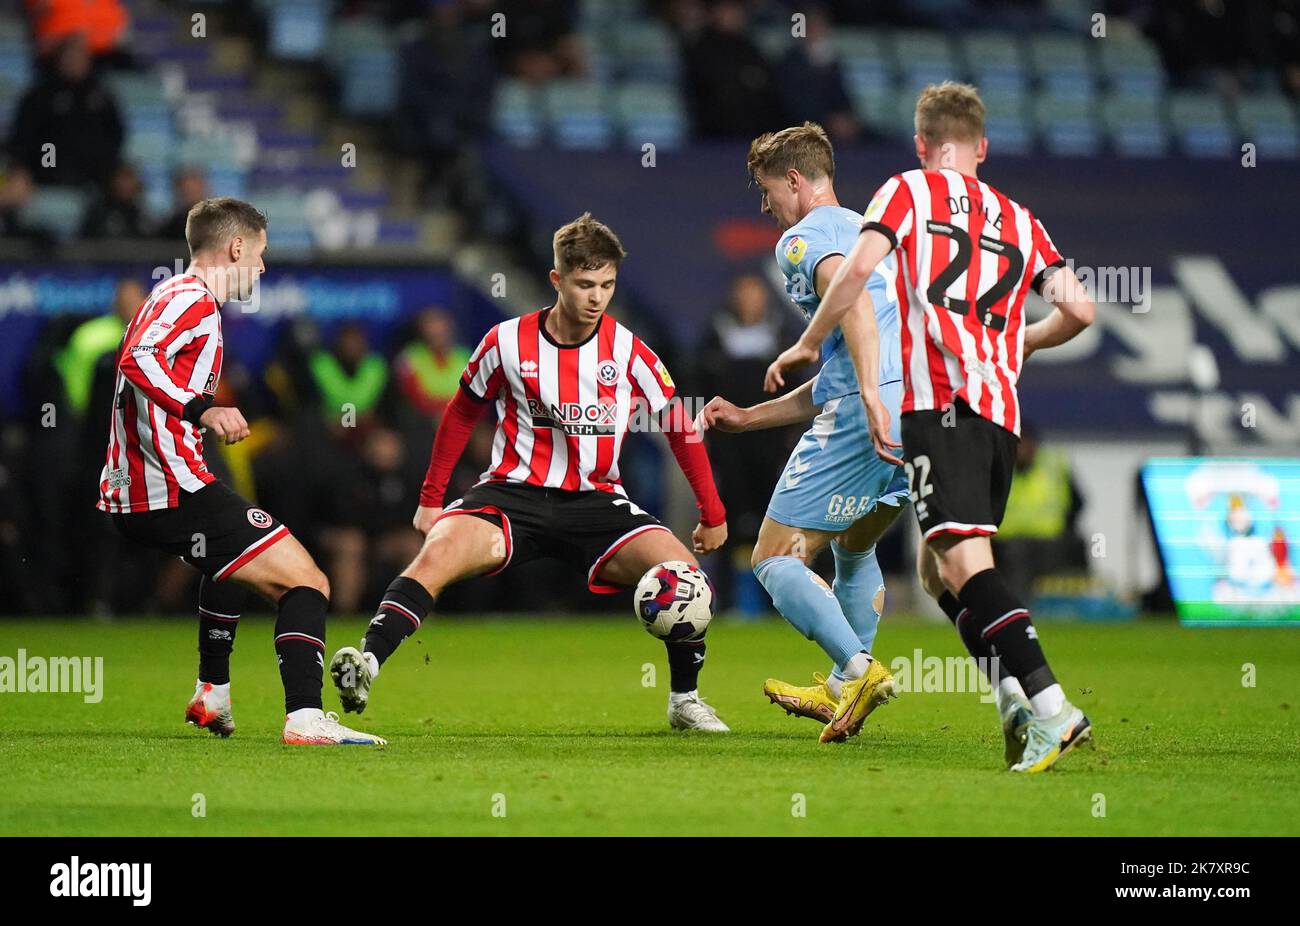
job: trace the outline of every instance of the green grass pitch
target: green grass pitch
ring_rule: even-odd
[[[0,834],[495,834],[846,834],[853,835],[1070,834],[1104,835],[1297,834],[1300,825],[1300,633],[1277,629],[1188,630],[1163,621],[1124,626],[1041,624],[1045,646],[1070,696],[1095,723],[1096,749],[1080,748],[1051,773],[1027,778],[1004,772],[995,709],[969,693],[909,693],[874,714],[861,736],[841,745],[819,746],[816,723],[786,715],[760,695],[768,674],[800,680],[825,667],[819,651],[782,622],[715,621],[701,690],[736,732],[722,736],[674,733],[665,724],[668,673],[663,650],[627,617],[611,620],[465,618],[431,621],[386,666],[358,727],[389,737],[387,749],[286,747],[278,743],[281,703],[268,619],[249,618],[241,625],[233,664],[236,736],[222,741],[180,722],[195,673],[195,628],[191,620],[0,621],[0,656],[103,656],[104,700],[87,705],[79,694],[0,693]],[[876,649],[887,662],[920,648],[927,657],[961,653],[952,628],[887,618]],[[330,648],[359,639],[363,619],[333,620]],[[1254,687],[1243,686],[1246,663],[1254,665]],[[327,679],[326,708],[338,707]]]

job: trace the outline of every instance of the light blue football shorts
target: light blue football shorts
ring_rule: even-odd
[[[866,413],[859,394],[855,393],[826,401],[811,428],[802,435],[774,489],[766,516],[786,526],[838,533],[872,511],[880,503],[901,507],[908,498],[908,485],[904,469],[879,459],[870,438]],[[891,416],[891,436],[899,441],[902,382],[898,381],[880,386],[880,396]]]

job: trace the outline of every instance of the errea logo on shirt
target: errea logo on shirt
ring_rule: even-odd
[[[538,366],[537,362],[530,360],[523,360],[519,366],[519,370],[521,378],[537,378],[538,374]]]

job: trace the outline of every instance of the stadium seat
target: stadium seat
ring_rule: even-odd
[[[155,75],[127,72],[115,72],[109,74],[105,79],[119,106],[126,108],[137,106],[168,106],[167,98],[161,83]]]
[[[1044,93],[1036,96],[1033,101],[1034,121],[1046,150],[1054,154],[1076,156],[1090,156],[1099,153],[1102,146],[1102,137],[1092,100],[1073,96],[1057,96]]]
[[[676,81],[680,74],[680,53],[677,41],[667,27],[657,22],[643,21],[620,24],[610,35],[613,55],[618,64],[618,71],[624,79],[642,81]]]
[[[1128,94],[1152,94],[1160,92],[1165,86],[1164,70],[1157,49],[1134,28],[1126,28],[1124,23],[1117,23],[1105,39],[1097,42],[1101,72],[1113,91]]]
[[[540,104],[537,91],[529,85],[521,81],[505,79],[498,82],[492,106],[491,121],[495,134],[516,147],[533,147],[541,141],[543,134],[543,125],[539,114]]]
[[[1057,97],[1072,96],[1091,96],[1096,81],[1093,63],[1087,38],[1049,33],[1037,33],[1030,36],[1028,42],[1028,56],[1031,69],[1042,89]]]
[[[865,123],[879,132],[886,134],[893,134],[897,132],[896,116],[897,94],[891,84],[881,87],[849,87],[848,92],[856,115]]]
[[[274,57],[298,60],[310,60],[319,58],[325,50],[328,33],[329,3],[325,0],[279,0],[260,4],[267,16],[268,47]]]
[[[1000,32],[974,32],[961,37],[961,47],[969,75],[977,87],[986,95],[1007,94],[1021,96],[1027,93],[1029,77],[1020,43],[1014,34]]]
[[[947,80],[960,80],[965,78],[964,69],[952,45],[942,33],[917,30],[899,30],[893,37],[893,49],[900,75],[902,91],[914,99],[918,91],[926,85]]]
[[[1206,157],[1218,157],[1226,155],[1232,151],[1236,142],[1235,128],[1229,120],[1227,110],[1222,97],[1215,93],[1195,91],[1180,91],[1169,95],[1169,118],[1174,133],[1178,138],[1184,151],[1191,156]]]
[[[167,172],[174,166],[177,147],[177,138],[174,131],[132,129],[128,132],[123,150],[125,159],[139,168],[155,167]]]
[[[832,33],[832,40],[844,79],[846,91],[853,103],[856,114],[868,125],[885,134],[895,134],[897,130],[896,118],[897,94],[893,45],[878,31],[853,27],[838,27]]]
[[[1119,154],[1127,156],[1161,156],[1167,151],[1168,137],[1163,117],[1160,110],[1158,97],[1111,94],[1101,101],[1102,122],[1115,149]]]
[[[627,83],[616,90],[613,97],[614,111],[624,145],[638,149],[647,142],[654,143],[658,149],[678,148],[687,141],[689,124],[678,88],[673,84]]]
[[[580,31],[610,31],[625,24],[630,20],[643,17],[646,11],[640,0],[581,0],[578,6],[578,22]]]
[[[559,147],[567,149],[598,149],[608,147],[613,139],[613,125],[606,107],[604,87],[592,82],[565,80],[554,80],[542,89],[543,104],[554,141]]]
[[[985,98],[986,116],[986,134],[997,152],[1005,154],[1024,154],[1029,152],[1033,145],[1033,135],[1027,116],[1027,100],[1014,96]]]
[[[849,95],[856,101],[860,99],[870,100],[869,110],[876,115],[868,120],[875,122],[880,118],[880,107],[895,91],[895,66],[892,49],[881,34],[870,30],[842,28],[832,33],[832,40]]]
[[[88,195],[80,189],[68,187],[38,187],[25,205],[18,210],[19,222],[26,227],[42,228],[61,241],[70,240],[79,234],[88,202]]]
[[[173,176],[171,164],[152,163],[137,160],[133,162],[140,176],[143,187],[143,202],[145,214],[155,219],[161,219],[169,215],[174,206],[173,197]]]
[[[265,191],[258,194],[258,206],[267,216],[270,226],[275,229],[275,247],[277,251],[301,253],[311,250],[314,245],[311,226],[304,214],[304,197],[300,191]]]
[[[399,66],[395,37],[382,23],[362,17],[341,21],[330,33],[325,52],[326,62],[341,84],[340,107],[348,114],[358,116],[378,116],[391,112],[396,106],[398,92]]]
[[[1237,122],[1240,127],[1243,141],[1254,143],[1261,156],[1295,158],[1300,155],[1300,135],[1295,108],[1288,98],[1276,94],[1244,97],[1236,103]]]
[[[831,42],[840,61],[853,58],[878,62],[886,68],[892,68],[895,63],[893,56],[892,43],[887,42],[884,33],[871,29],[841,26],[835,28],[831,35]]]
[[[213,196],[229,196],[239,198],[245,198],[248,194],[248,171],[242,167],[227,164],[219,166],[213,166],[205,170],[210,189]]]
[[[14,93],[19,93],[29,85],[34,77],[34,68],[32,62],[32,57],[24,40],[15,40],[8,37],[0,36],[0,82]]]

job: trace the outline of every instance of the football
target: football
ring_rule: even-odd
[[[713,591],[707,576],[697,567],[683,561],[669,561],[655,566],[646,572],[637,585],[634,598],[637,617],[647,631],[660,639],[690,641],[702,637],[714,613]]]

